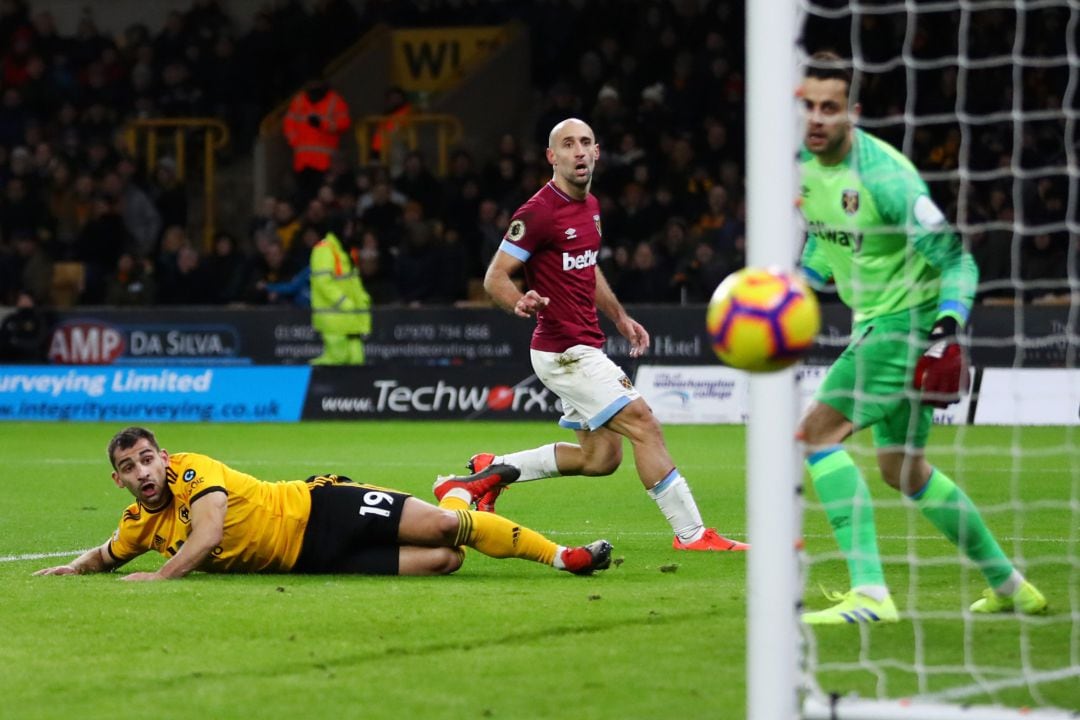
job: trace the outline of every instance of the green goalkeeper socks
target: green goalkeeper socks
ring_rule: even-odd
[[[935,468],[923,490],[914,498],[923,515],[940,531],[966,554],[979,568],[993,589],[999,587],[1009,579],[1014,568],[984,523],[979,512],[970,499],[949,477]]]
[[[806,464],[816,492],[825,510],[840,549],[847,562],[852,587],[869,586],[886,586],[877,543],[873,509],[868,487],[850,455],[839,446],[810,455]]]

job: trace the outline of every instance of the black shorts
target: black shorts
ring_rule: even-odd
[[[381,575],[397,575],[399,568],[398,530],[404,504],[409,495],[374,486],[350,483],[347,478],[338,478],[334,484],[312,483],[311,495],[312,507],[300,554],[291,572],[303,574],[330,573],[347,573]]]

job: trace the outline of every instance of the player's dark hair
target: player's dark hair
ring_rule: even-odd
[[[805,77],[823,80],[835,79],[842,80],[850,91],[852,80],[852,74],[849,62],[833,51],[817,51],[807,60],[804,73]]]
[[[145,428],[135,426],[131,426],[117,433],[111,440],[108,445],[107,450],[110,462],[114,468],[116,468],[115,455],[116,450],[124,450],[132,448],[139,440],[143,439],[148,440],[152,447],[156,450],[161,450],[153,432]]]

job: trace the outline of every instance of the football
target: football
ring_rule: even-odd
[[[808,285],[798,275],[773,268],[745,268],[730,275],[716,288],[708,305],[706,327],[714,351],[722,362],[732,367],[754,372],[771,372],[785,368],[797,362],[812,345],[820,327],[820,313],[817,298]]]

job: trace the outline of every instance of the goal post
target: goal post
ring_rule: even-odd
[[[795,90],[810,52],[835,49],[853,70],[852,101],[864,105],[859,126],[889,142],[912,161],[982,269],[977,303],[1009,303],[1013,336],[986,336],[974,325],[971,348],[1015,352],[1008,367],[974,367],[973,394],[961,413],[938,418],[958,426],[932,429],[927,453],[973,498],[1006,553],[1052,600],[1050,616],[975,616],[968,608],[986,585],[979,570],[929,525],[912,503],[883,486],[868,441],[849,441],[849,450],[872,489],[885,572],[901,614],[900,625],[822,628],[802,627],[797,614],[804,594],[812,604],[820,574],[840,577],[843,563],[816,497],[802,495],[805,470],[793,435],[807,387],[798,388],[796,370],[751,376],[747,432],[747,521],[750,544],[747,571],[747,719],[754,720],[1063,720],[1080,718],[1080,421],[1033,436],[1022,426],[977,426],[977,410],[1006,393],[1017,408],[1024,402],[1032,359],[1051,344],[1063,348],[1053,361],[1055,393],[1080,406],[1080,70],[1080,0],[800,0],[746,3],[747,264],[791,269],[797,259],[804,233],[795,205],[799,184],[797,161],[801,124]],[[1028,309],[1047,301],[1061,307],[1051,330],[1036,330],[1027,319]],[[1051,249],[1065,247],[1059,266],[1043,262],[1044,277],[1032,271],[1048,236]],[[806,552],[795,550],[806,523]]]
[[[788,720],[797,717],[797,634],[798,571],[795,547],[798,512],[796,493],[800,465],[794,440],[797,407],[794,369],[751,376],[747,433],[747,522],[750,547],[747,563],[747,717],[751,720]],[[797,75],[795,52],[796,14],[794,2],[747,2],[747,261],[749,266],[776,266],[789,271],[795,262],[797,180],[794,150],[798,125],[794,93]]]

